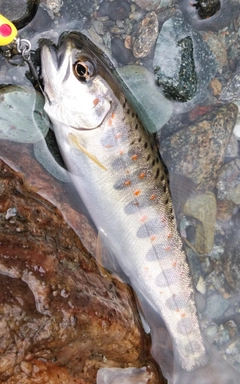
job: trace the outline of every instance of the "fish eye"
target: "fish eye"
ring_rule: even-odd
[[[93,63],[87,58],[81,57],[74,63],[73,68],[74,74],[77,78],[78,79],[82,81],[86,81],[90,79],[95,73],[95,68]]]

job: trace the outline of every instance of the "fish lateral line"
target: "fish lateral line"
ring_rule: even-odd
[[[105,171],[107,171],[107,168],[98,160],[96,156],[89,152],[85,147],[80,144],[77,137],[73,133],[69,133],[68,138],[69,139],[71,144],[75,144],[78,149],[79,149],[89,158],[97,165],[102,169]]]

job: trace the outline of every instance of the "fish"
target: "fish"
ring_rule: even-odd
[[[240,374],[226,362],[206,341],[201,331],[194,296],[194,291],[188,264],[180,235],[178,231],[166,173],[157,148],[151,135],[147,132],[125,96],[119,83],[113,73],[114,65],[107,55],[86,36],[79,32],[69,32],[62,37],[57,47],[46,41],[41,46],[41,63],[45,97],[45,110],[51,120],[58,145],[71,178],[99,233],[99,238],[110,258],[117,264],[127,277],[137,296],[147,322],[148,311],[153,311],[165,322],[172,339],[174,351],[174,372],[168,378],[169,384],[238,384]],[[158,349],[158,341],[151,330],[153,347]]]

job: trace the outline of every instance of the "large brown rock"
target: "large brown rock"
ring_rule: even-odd
[[[69,197],[69,186],[63,186],[45,172],[31,156],[31,147],[7,142],[0,142],[0,154],[5,161],[0,160],[0,382],[9,384],[56,383],[95,384],[97,370],[101,367],[136,367],[149,366],[150,383],[162,383],[158,371],[149,354],[149,342],[141,327],[130,288],[111,276],[102,276],[94,258],[83,246],[77,233],[82,237],[89,250],[94,252],[96,235],[85,216],[76,210]],[[7,162],[19,170],[24,170],[25,177],[8,166]],[[68,222],[63,219],[63,214]],[[49,199],[43,198],[41,194]]]
[[[216,184],[218,173],[223,163],[227,147],[234,127],[237,119],[238,109],[235,104],[227,104],[218,107],[191,123],[162,141],[160,148],[161,155],[166,164],[171,177],[171,173],[186,177],[192,180],[196,184],[196,189],[200,192],[205,192],[214,188]]]

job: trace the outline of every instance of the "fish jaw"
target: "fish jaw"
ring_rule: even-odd
[[[82,82],[77,79],[73,72],[73,66],[76,59],[75,55],[76,51],[69,41],[64,46],[65,50],[62,49],[59,54],[51,44],[45,43],[42,47],[41,55],[42,71],[42,76],[44,80],[44,91],[46,96],[44,109],[52,121],[57,121],[68,126],[78,129],[94,129],[100,126],[114,107],[113,102],[114,96],[105,82],[96,75],[93,80],[86,82]]]
[[[44,90],[46,97],[46,102],[51,104],[54,103],[54,98],[58,91],[58,87],[57,66],[57,53],[53,46],[49,44],[44,44],[42,48],[41,55],[42,58],[41,63],[41,67],[42,77],[44,80]]]

